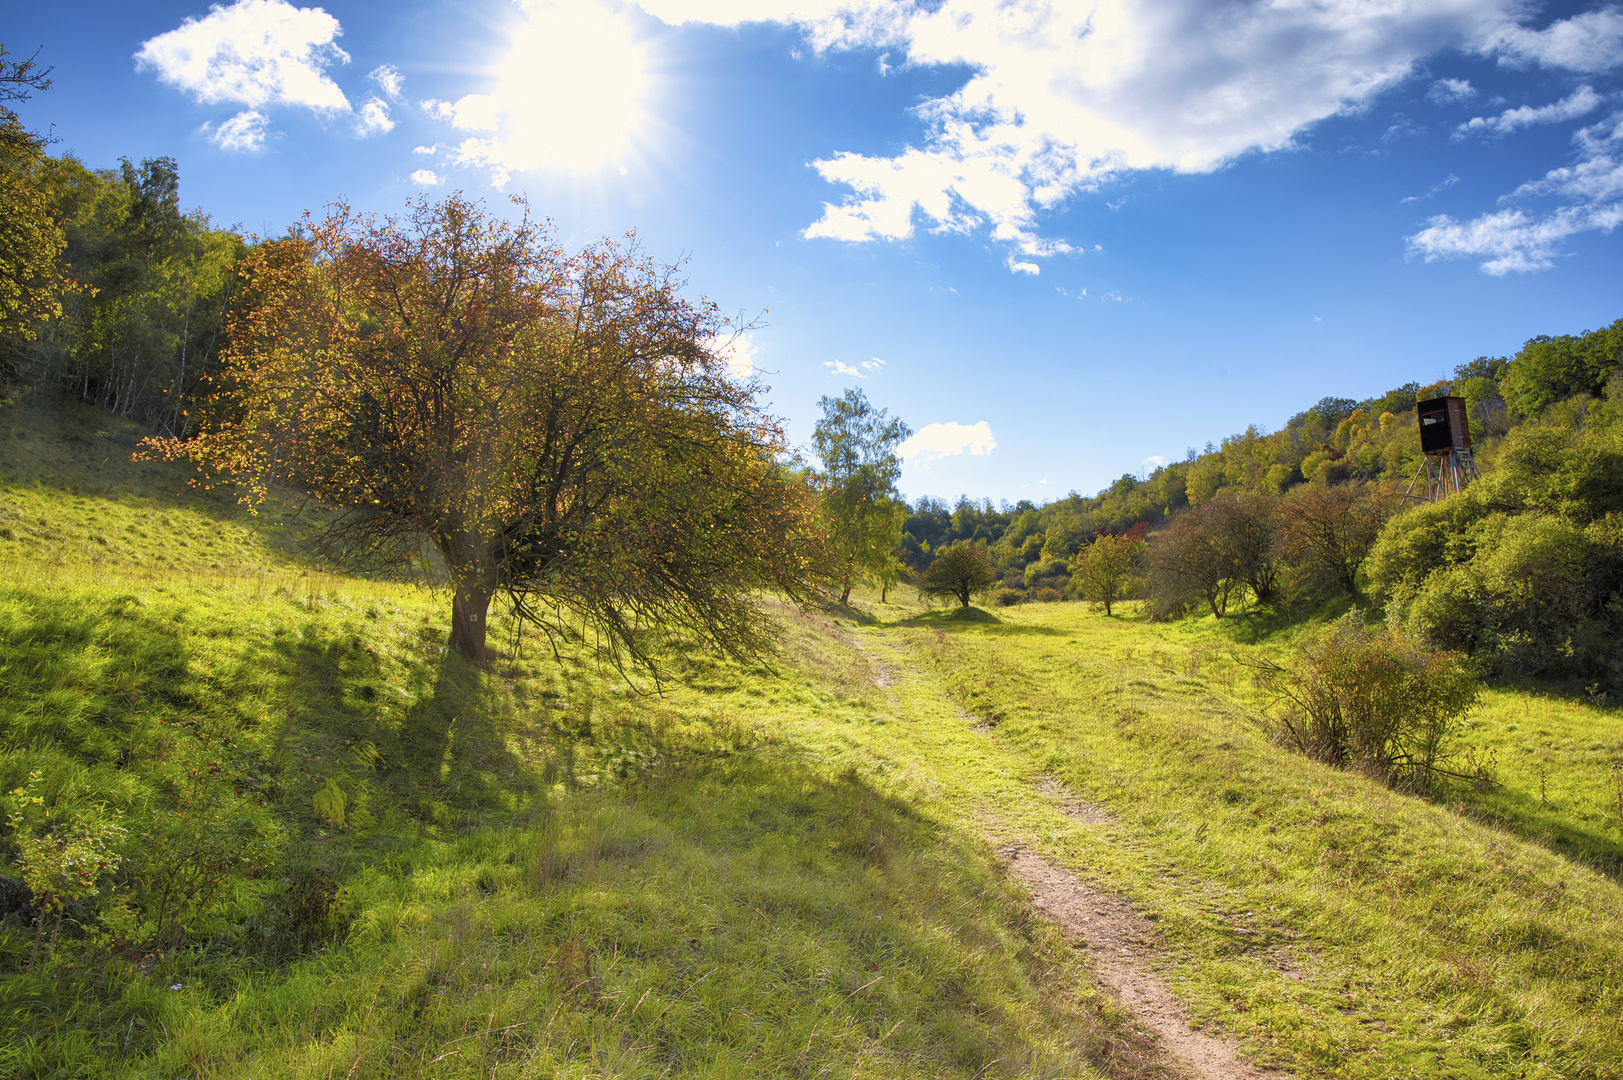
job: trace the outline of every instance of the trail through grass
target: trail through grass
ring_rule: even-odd
[[[1003,612],[998,622],[911,621],[884,628],[849,627],[874,652],[913,657],[919,672],[899,682],[897,722],[844,733],[822,726],[795,735],[840,757],[864,761],[913,797],[994,835],[1019,837],[1097,886],[1128,897],[1150,918],[1168,958],[1164,975],[1199,1019],[1240,1035],[1259,1062],[1310,1073],[1347,1076],[1442,1075],[1617,1076],[1623,1047],[1615,1017],[1623,1007],[1623,897],[1615,880],[1505,830],[1283,752],[1260,737],[1240,667],[1199,627],[1160,627],[1102,618],[1069,604]],[[1108,815],[1092,823],[1067,816],[1052,797],[1054,781]],[[1620,832],[1601,824],[1591,842],[1615,858]],[[1507,799],[1523,777],[1512,772]]]
[[[1623,976],[1617,714],[1600,702],[1506,688],[1492,690],[1466,738],[1499,759],[1499,789],[1450,788],[1423,800],[1285,753],[1265,740],[1238,647],[1207,621],[1157,626],[1054,603],[956,619],[901,603],[809,613],[776,608],[783,648],[768,668],[678,651],[665,697],[645,696],[583,653],[521,655],[512,649],[484,673],[445,654],[447,598],[416,586],[354,577],[293,558],[303,518],[248,519],[226,499],[188,494],[176,472],[117,464],[139,433],[84,412],[56,422],[8,415],[0,473],[0,792],[34,773],[52,810],[114,815],[135,837],[99,895],[67,907],[60,936],[30,965],[37,913],[0,883],[0,1076],[1167,1077],[1178,1071],[1126,1009],[1096,988],[1092,958],[1038,915],[998,850],[1019,843],[1143,918],[1146,956],[1202,1031],[1237,1041],[1250,1059],[1304,1077],[1619,1077]],[[0,874],[15,876],[16,847],[4,835]]]

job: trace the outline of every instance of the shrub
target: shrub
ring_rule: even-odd
[[[41,771],[30,771],[26,784],[11,791],[8,800],[7,822],[12,828],[23,882],[37,907],[33,959],[37,959],[48,915],[53,917],[51,941],[59,934],[65,907],[97,896],[99,879],[115,870],[121,860],[114,847],[127,834],[112,812],[101,806],[73,808],[58,805],[48,808],[40,791]]]
[[[1261,660],[1263,681],[1279,694],[1270,718],[1274,736],[1281,742],[1328,765],[1363,768],[1390,782],[1425,789],[1440,775],[1461,775],[1446,768],[1449,742],[1465,713],[1476,704],[1482,686],[1472,665],[1456,653],[1430,650],[1420,639],[1396,630],[1370,630],[1351,612],[1314,633],[1299,655],[1283,665]]]
[[[1026,595],[1023,590],[1007,587],[999,587],[990,593],[990,601],[994,606],[1003,607],[1011,606],[1019,603],[1026,599]]]
[[[1111,614],[1113,603],[1137,590],[1141,583],[1134,571],[1139,557],[1146,545],[1143,541],[1123,536],[1101,536],[1079,553],[1071,583],[1077,593],[1097,605],[1103,605],[1107,616]]]

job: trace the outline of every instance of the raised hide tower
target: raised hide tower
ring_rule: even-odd
[[[1407,497],[1430,501],[1461,490],[1470,480],[1479,478],[1471,450],[1468,414],[1465,399],[1451,396],[1417,402],[1417,415],[1423,460],[1410,485]],[[1415,489],[1424,474],[1426,482],[1424,495],[1416,495]]]

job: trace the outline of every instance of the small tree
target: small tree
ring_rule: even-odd
[[[1375,483],[1351,483],[1332,485],[1316,482],[1294,487],[1283,499],[1280,508],[1281,546],[1291,563],[1328,586],[1355,598],[1360,596],[1357,581],[1358,572],[1371,552],[1384,524],[1398,506],[1391,493]]]
[[[842,604],[848,603],[852,586],[858,578],[880,579],[900,540],[908,509],[899,499],[895,486],[902,465],[894,449],[912,433],[904,422],[871,405],[860,389],[852,388],[838,398],[822,397],[819,403],[824,415],[814,429],[813,442],[822,464],[823,503],[829,526],[832,561]]]
[[[193,441],[157,440],[156,451],[198,461],[248,485],[247,500],[262,498],[275,480],[309,492],[342,510],[325,543],[349,558],[398,559],[427,547],[438,552],[453,582],[450,647],[470,659],[485,660],[487,615],[494,596],[505,594],[515,614],[552,637],[596,637],[615,659],[651,666],[661,631],[678,626],[735,655],[754,655],[766,641],[755,597],[763,586],[806,600],[822,564],[809,492],[778,460],[786,448],[781,428],[757,404],[758,383],[735,379],[711,345],[724,326],[713,305],[688,302],[678,272],[607,241],[569,257],[528,216],[509,224],[455,194],[441,203],[412,205],[408,218],[374,220],[337,205],[323,222],[310,219],[291,238],[257,246],[240,266],[247,285],[229,326],[226,372],[204,431]]]
[[[965,541],[939,550],[930,565],[920,577],[919,588],[922,594],[933,597],[951,596],[958,599],[963,610],[968,610],[971,596],[984,590],[996,580],[995,566],[985,548],[971,541]]]
[[[1130,592],[1137,582],[1134,572],[1136,560],[1146,547],[1145,542],[1124,536],[1101,536],[1082,550],[1073,562],[1072,584],[1084,599],[1103,606],[1107,616],[1112,615],[1112,603]]]
[[[23,879],[39,908],[31,963],[37,959],[48,915],[53,919],[51,941],[56,941],[66,905],[97,896],[99,879],[114,872],[122,859],[114,848],[128,832],[117,822],[115,814],[99,806],[76,811],[60,807],[47,808],[39,790],[42,774],[37,769],[29,773],[27,783],[9,792],[7,822],[12,828]]]
[[[1224,618],[1231,595],[1245,587],[1241,566],[1224,530],[1224,506],[1219,500],[1209,500],[1176,516],[1170,525],[1152,540],[1148,552],[1150,592],[1156,617],[1180,616],[1203,599],[1216,619]]]
[[[1276,497],[1258,492],[1243,492],[1213,500],[1210,510],[1221,548],[1232,565],[1234,574],[1247,588],[1257,603],[1266,604],[1274,598],[1284,566],[1279,534]]]

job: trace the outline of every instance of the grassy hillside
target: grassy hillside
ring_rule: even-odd
[[[1204,620],[1158,626],[1055,603],[962,620],[866,598],[861,611],[778,612],[783,648],[769,670],[686,653],[666,696],[646,696],[583,657],[519,649],[503,623],[504,657],[484,673],[445,653],[447,597],[413,585],[349,577],[298,561],[304,519],[275,510],[254,520],[165,467],[127,463],[137,430],[75,408],[0,412],[0,416],[0,791],[35,792],[50,820],[0,828],[0,875],[19,876],[22,839],[119,825],[118,867],[63,910],[59,937],[35,950],[35,907],[0,881],[0,1076],[1187,1076],[1095,980],[1096,960],[1039,916],[998,852],[1021,845],[1144,914],[1146,955],[1199,1029],[1238,1041],[1246,1057],[1301,1076],[1618,1077],[1623,1056],[1623,832],[1615,786],[1623,745],[1609,703],[1500,688],[1474,716],[1470,739],[1498,754],[1499,789],[1450,788],[1428,802],[1288,754],[1265,741],[1253,718],[1263,704],[1236,658],[1243,649]]]
[[[781,671],[719,669],[696,656],[685,673],[692,687],[720,678],[745,688],[746,706],[720,708],[698,693],[667,700],[642,696],[581,658],[508,657],[492,675],[470,670],[444,650],[446,598],[424,589],[309,571],[288,559],[298,520],[247,518],[227,500],[188,495],[173,471],[125,463],[138,431],[72,407],[63,418],[12,412],[0,525],[10,533],[0,571],[0,791],[35,784],[60,836],[96,819],[127,829],[119,871],[65,910],[59,938],[35,956],[34,910],[7,889],[0,939],[0,1075],[425,1075],[1097,1075],[1135,1042],[1108,1004],[1077,996],[1083,968],[1023,906],[985,842],[782,739],[781,717],[838,717],[851,709],[818,633],[808,631]],[[18,833],[7,829],[4,873],[18,875]]]

